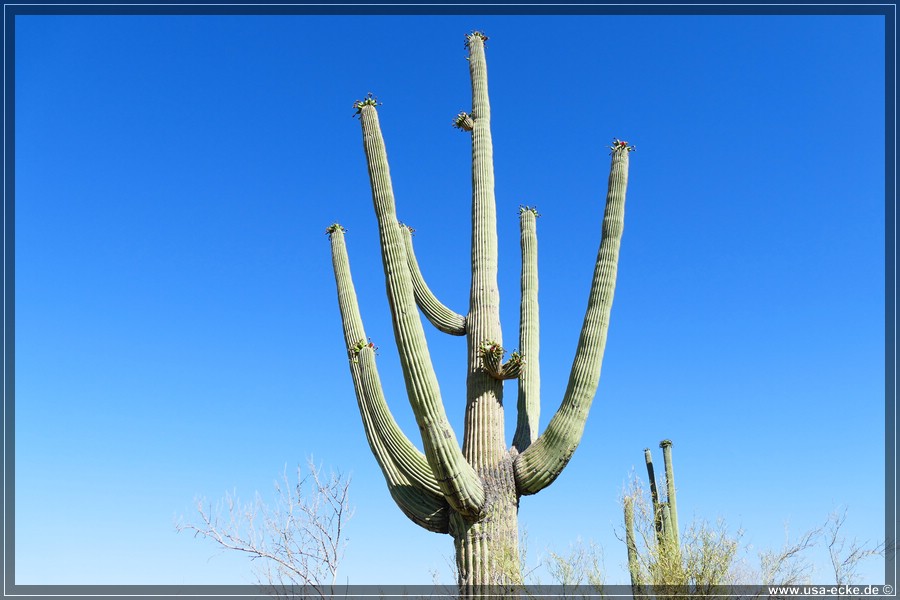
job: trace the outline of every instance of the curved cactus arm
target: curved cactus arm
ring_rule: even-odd
[[[465,317],[448,308],[437,299],[424,280],[414,253],[412,241],[412,230],[407,226],[401,224],[401,232],[403,236],[406,248],[407,259],[413,284],[414,294],[416,302],[426,317],[438,330],[451,335],[461,336],[466,334]]]
[[[587,309],[566,391],[560,406],[544,431],[535,442],[515,459],[514,470],[518,491],[524,495],[536,493],[554,481],[562,471],[579,444],[587,418],[599,381],[616,281],[618,259],[623,228],[625,199],[628,174],[628,155],[632,147],[616,139],[612,148],[612,159],[600,247],[598,253]]]
[[[375,352],[372,343],[367,343],[350,271],[343,230],[340,225],[335,224],[327,229],[330,237],[334,269],[345,340],[348,347],[351,374],[367,439],[374,455],[381,468],[394,497],[394,488],[403,488],[405,492],[395,500],[428,509],[422,516],[426,523],[434,523],[437,506],[447,506],[436,480],[424,456],[401,431],[386,404],[374,359]],[[400,505],[407,515],[415,514],[412,509]],[[428,498],[418,499],[420,495]]]
[[[385,427],[377,422],[386,418],[393,421],[381,394],[381,387],[374,359],[374,349],[366,346],[357,354],[357,362],[350,364],[354,383],[359,381],[362,392],[361,413],[369,445],[381,468],[392,497],[403,513],[415,523],[430,531],[449,534],[449,506],[438,487],[423,456],[411,444],[396,441],[383,434]],[[422,468],[428,471],[422,475]]]
[[[389,484],[389,491],[395,502],[401,510],[411,521],[429,531],[437,533],[449,533],[449,519],[450,511],[449,506],[446,502],[438,501],[433,497],[423,493],[417,488],[400,483],[396,484]]]
[[[384,397],[374,357],[374,348],[365,345],[358,353],[356,359],[361,374],[364,397],[363,411],[371,424],[372,431],[379,443],[385,447],[391,460],[409,481],[413,485],[425,492],[443,500],[443,494],[424,454],[419,451],[403,433],[390,412]]]
[[[421,433],[426,457],[445,497],[453,509],[470,518],[478,518],[484,505],[485,495],[482,482],[463,455],[446,415],[415,301],[405,248],[397,218],[386,152],[375,105],[365,101],[357,103],[362,129],[364,146],[379,232],[389,305],[391,309],[394,332],[409,400]]]
[[[517,415],[517,425],[512,445],[520,453],[530,446],[538,436],[540,406],[539,333],[538,285],[536,219],[539,215],[534,207],[522,206],[520,210],[520,236],[522,261],[521,270],[520,339],[520,351],[528,362],[528,367],[520,377],[518,384]]]

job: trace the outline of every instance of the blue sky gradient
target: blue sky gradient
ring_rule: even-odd
[[[794,535],[818,525],[838,506],[849,507],[846,534],[866,541],[884,536],[885,302],[885,45],[883,18],[869,16],[20,16],[16,17],[16,583],[149,584],[253,583],[250,561],[173,530],[177,516],[193,517],[193,498],[270,493],[274,478],[311,456],[352,475],[353,518],[342,577],[354,584],[432,583],[431,569],[449,581],[452,539],[416,528],[393,504],[364,437],[346,361],[325,227],[338,220],[344,227],[366,330],[380,348],[379,366],[390,408],[411,437],[415,431],[393,342],[361,137],[351,104],[371,90],[378,96],[400,219],[416,228],[417,257],[433,291],[457,312],[466,312],[469,290],[470,149],[468,138],[450,127],[451,118],[472,106],[463,34],[485,30],[493,123],[500,257],[501,315],[508,347],[518,338],[518,205],[537,205],[542,317],[542,427],[561,401],[581,324],[597,247],[613,136],[634,143],[619,278],[602,378],[581,445],[559,481],[519,506],[534,560],[581,537],[602,544],[610,583],[627,582],[619,497],[632,469],[644,477],[642,449],[673,439],[681,520],[722,517],[758,549],[781,546],[786,522]],[[426,328],[448,415],[461,438],[465,375],[465,342]],[[864,563],[865,583],[884,582],[882,561]],[[506,416],[510,441],[516,418],[512,406]],[[818,578],[829,580],[824,554]]]

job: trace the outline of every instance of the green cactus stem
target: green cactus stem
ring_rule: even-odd
[[[427,285],[422,274],[414,253],[412,238],[413,229],[401,224],[401,232],[405,242],[408,265],[412,279],[416,303],[426,317],[438,330],[451,335],[461,336],[466,334],[466,328],[465,317],[453,311],[440,302]]]
[[[484,340],[492,340],[502,346],[503,341],[499,315],[498,256],[492,137],[490,128],[491,118],[483,33],[475,32],[468,36],[469,66],[472,89],[472,114],[474,122],[471,138],[472,158],[472,198],[471,277],[469,311],[466,317],[467,331],[467,395],[463,451],[467,459],[480,473],[496,468],[507,451],[504,435],[504,417],[502,407],[503,390],[502,381],[497,380],[481,367],[481,345]]]
[[[501,367],[502,379],[515,379],[520,377],[525,371],[526,360],[524,355],[517,351],[512,351],[509,358]]]
[[[625,200],[628,175],[628,151],[613,151],[601,237],[588,304],[566,391],[561,404],[545,430],[531,446],[517,457],[514,464],[517,488],[522,495],[536,493],[554,481],[568,462],[580,442],[588,414],[598,386],[616,282],[618,260],[623,229]]]
[[[374,434],[369,438],[370,448],[381,466],[391,495],[403,513],[419,526],[437,533],[449,533],[450,508],[430,470],[424,456],[408,442],[397,427],[380,394],[381,384],[374,366],[374,353],[368,347],[360,351],[359,377],[361,382],[365,404],[361,411],[365,430]],[[385,423],[386,418],[393,422],[393,428]]]
[[[470,463],[465,459],[447,419],[421,323],[417,314],[412,282],[409,272],[404,240],[398,225],[386,150],[375,106],[371,103],[360,106],[360,118],[374,206],[378,223],[388,299],[409,400],[421,432],[426,457],[450,505],[457,511],[471,518],[477,518],[483,508],[485,497],[482,483]]]
[[[366,396],[365,406],[361,407],[370,415],[378,429],[371,432],[389,443],[392,457],[411,478],[417,481],[419,486],[433,494],[439,494],[440,490],[424,456],[403,434],[390,413],[379,385],[372,388]],[[339,305],[344,325],[344,338],[347,343],[351,357],[351,374],[359,373],[363,367],[355,367],[359,362],[359,356],[368,348],[374,358],[376,347],[366,336],[359,311],[357,298],[350,273],[349,264],[343,231],[331,237],[332,255],[338,293]],[[373,365],[370,370],[370,378],[377,380],[378,376],[373,357]],[[359,396],[365,389],[361,388],[357,390]]]
[[[386,480],[392,496],[403,512],[417,524],[434,531],[447,531],[449,526],[449,507],[425,457],[402,432],[387,407],[374,362],[375,348],[365,335],[355,290],[350,273],[343,228],[337,227],[330,234],[332,256],[345,341],[351,354],[350,368],[367,439]]]
[[[538,436],[540,409],[540,351],[538,289],[539,288],[537,254],[536,220],[539,214],[536,208],[528,206],[520,206],[519,215],[520,226],[521,270],[520,283],[521,289],[519,342],[522,353],[528,357],[529,367],[519,379],[517,402],[517,426],[512,445],[519,454],[529,447]]]
[[[675,537],[673,533],[672,520],[672,514],[669,505],[666,503],[660,503],[660,509],[663,537],[667,546],[674,548],[673,544]]]
[[[632,595],[635,600],[642,600],[645,596],[643,579],[640,567],[640,562],[634,530],[634,498],[627,496],[624,499],[624,517],[626,532],[626,542],[629,572],[631,581]]]
[[[660,507],[660,503],[658,490],[652,458],[651,452],[649,448],[645,448],[644,453],[651,495],[651,500],[654,517],[654,527],[658,538],[658,542],[662,544],[663,528],[662,513]]]
[[[674,473],[672,466],[671,451],[672,442],[664,439],[659,445],[663,448],[667,486],[667,502],[660,501],[653,466],[650,448],[644,450],[650,486],[651,499],[656,537],[656,547],[651,553],[654,562],[677,567],[682,565],[682,554],[679,540],[677,510],[675,502]],[[638,560],[639,556],[633,546],[633,508],[634,498],[626,496],[624,505],[626,524],[626,544],[628,548],[629,569],[633,592],[636,598],[644,595],[644,578]],[[680,580],[674,581],[654,582],[668,585],[685,585],[689,582]],[[668,569],[673,573],[677,573],[680,569]],[[657,577],[651,574],[651,578]]]
[[[503,403],[503,383],[481,367],[481,345],[484,340],[494,340],[499,346],[503,344],[499,308],[498,253],[491,117],[484,43],[487,36],[479,32],[467,36],[468,62],[472,92],[472,130],[470,136],[472,159],[472,193],[471,276],[469,310],[466,316],[467,371],[463,442],[463,454],[481,477],[490,493],[483,520],[464,523],[451,517],[451,532],[457,545],[458,584],[462,593],[471,595],[473,586],[487,584],[498,585],[522,583],[518,560],[501,560],[505,557],[518,557],[517,496],[514,481],[512,461],[505,439]]]
[[[663,452],[665,473],[667,490],[667,497],[666,502],[670,511],[670,525],[673,541],[676,547],[680,546],[680,540],[677,511],[676,495],[676,491],[674,479],[674,472],[671,452],[672,444],[671,440],[666,439],[660,442],[660,446]]]

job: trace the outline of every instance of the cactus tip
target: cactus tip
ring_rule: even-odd
[[[520,215],[527,212],[531,212],[536,218],[541,216],[539,212],[537,211],[536,207],[525,205],[519,205],[519,213]]]
[[[629,145],[627,141],[620,140],[617,138],[613,138],[613,143],[611,146],[607,146],[612,150],[611,154],[620,152],[624,151],[626,152],[630,152],[635,150],[635,146]]]
[[[668,439],[665,439],[660,442],[660,448],[663,448],[670,447],[673,445],[672,441]]]
[[[488,41],[488,37],[483,31],[474,30],[466,35],[465,47],[468,49],[472,41],[477,38],[484,42]]]
[[[338,223],[334,223],[325,229],[325,233],[330,236],[335,232],[339,231],[346,234],[346,229]]]
[[[502,346],[498,343],[492,340],[486,340],[481,346],[482,352],[502,357],[505,352]]]
[[[357,100],[353,103],[353,107],[356,111],[354,116],[359,115],[365,106],[377,106],[382,105],[373,94],[372,92],[368,92],[366,96],[361,100]]]
[[[353,347],[348,348],[348,353],[351,359],[354,363],[358,362],[358,356],[363,349],[367,347],[372,349],[377,354],[378,347],[372,342],[371,337],[367,340],[363,339],[358,340]]]

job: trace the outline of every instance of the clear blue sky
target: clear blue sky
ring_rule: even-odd
[[[602,378],[581,446],[558,482],[519,506],[534,558],[581,538],[603,544],[610,582],[626,582],[619,497],[633,467],[643,477],[643,448],[673,439],[681,519],[722,517],[758,549],[781,545],[786,522],[794,535],[819,524],[836,506],[849,506],[846,534],[866,541],[884,533],[885,260],[884,27],[881,17],[814,16],[18,16],[16,23],[16,583],[252,583],[250,561],[173,530],[174,518],[193,516],[193,498],[271,492],[273,479],[311,455],[352,475],[353,518],[343,575],[352,583],[431,583],[430,569],[448,574],[452,539],[416,528],[394,506],[365,440],[346,362],[325,226],[343,223],[367,332],[380,347],[379,365],[390,406],[410,436],[415,433],[392,337],[360,131],[351,104],[371,90],[378,96],[400,218],[415,228],[418,259],[434,292],[459,313],[468,310],[470,142],[449,124],[471,101],[463,34],[475,29],[486,31],[499,217],[501,309],[506,341],[518,339],[518,205],[537,205],[541,276],[543,427],[562,398],[581,323],[599,237],[612,137],[634,143],[619,278]],[[427,328],[449,416],[462,437],[465,343]],[[881,562],[865,564],[866,582],[883,581]]]

